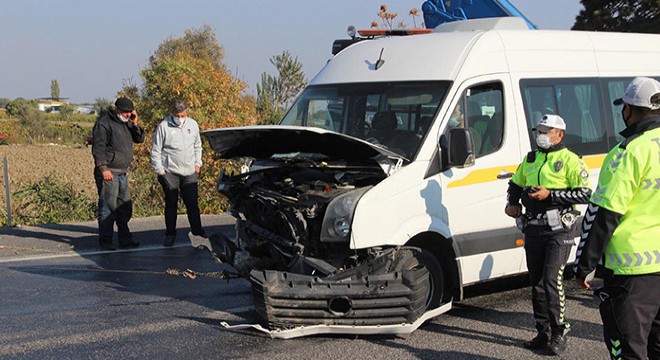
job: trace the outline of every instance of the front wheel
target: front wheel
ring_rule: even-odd
[[[397,253],[392,264],[393,271],[411,270],[420,269],[425,267],[429,272],[429,282],[426,284],[427,292],[426,311],[434,309],[440,306],[443,295],[444,285],[443,271],[441,266],[437,259],[432,253],[427,250],[415,247],[402,247]]]

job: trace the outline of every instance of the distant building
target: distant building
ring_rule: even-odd
[[[69,104],[69,98],[38,98],[38,107],[39,111],[53,113],[59,113],[61,106],[65,104]]]

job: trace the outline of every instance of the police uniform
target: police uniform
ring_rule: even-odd
[[[508,205],[517,205],[521,199],[525,210],[525,214],[515,220],[525,235],[525,251],[532,293],[533,310],[538,336],[525,346],[532,348],[540,348],[546,345],[549,333],[565,343],[565,335],[571,325],[564,318],[565,304],[565,295],[563,287],[563,272],[574,241],[578,211],[573,208],[575,204],[586,204],[591,194],[589,179],[589,170],[578,155],[559,143],[547,149],[540,148],[529,153],[523,160],[509,184],[508,193]],[[529,196],[535,186],[542,186],[550,190],[550,196],[541,202]]]
[[[604,328],[605,341],[612,359],[660,359],[660,117],[653,117],[634,123],[620,133],[625,139],[608,153],[602,166],[597,189],[593,194],[583,221],[583,231],[578,249],[575,270],[578,279],[586,280],[600,261],[605,268],[604,287],[595,292],[601,298],[600,310]],[[649,83],[637,77],[625,92],[636,92],[632,87]],[[655,91],[660,94],[660,83],[655,82]],[[633,99],[629,103],[624,95],[623,102],[634,104]]]

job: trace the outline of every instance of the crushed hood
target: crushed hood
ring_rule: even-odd
[[[208,139],[212,149],[225,159],[247,156],[257,158],[268,158],[275,154],[299,153],[317,153],[325,155],[332,159],[343,159],[351,161],[362,161],[376,158],[383,155],[394,158],[403,158],[401,155],[381,147],[360,139],[320,128],[310,127],[269,125],[262,125],[258,126],[233,127],[205,131],[201,133]]]

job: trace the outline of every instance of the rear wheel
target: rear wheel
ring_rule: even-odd
[[[393,262],[392,267],[393,271],[410,270],[425,268],[429,271],[429,280],[426,285],[427,289],[427,294],[426,309],[429,310],[439,307],[443,296],[444,285],[444,281],[442,268],[436,257],[432,253],[427,250],[415,247],[402,247],[397,253]]]

